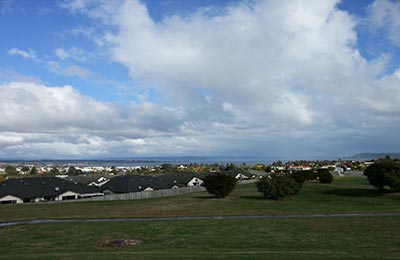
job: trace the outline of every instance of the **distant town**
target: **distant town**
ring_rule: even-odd
[[[373,159],[365,160],[342,160],[318,160],[314,161],[306,160],[299,160],[283,162],[279,160],[269,163],[228,163],[224,164],[218,163],[202,163],[183,161],[133,160],[40,160],[36,161],[32,160],[27,161],[21,160],[0,161],[0,175],[3,180],[8,177],[23,176],[64,176],[86,174],[106,174],[110,175],[127,174],[158,174],[183,171],[196,173],[207,172],[216,172],[228,170],[255,170],[269,172],[290,172],[298,170],[309,170],[321,168],[328,168],[331,172],[335,172],[339,174],[348,171],[362,171],[369,165],[373,163]]]

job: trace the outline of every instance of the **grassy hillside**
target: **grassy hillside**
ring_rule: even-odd
[[[21,259],[83,259],[249,259],[400,259],[400,249],[399,245],[400,217],[360,218],[355,217],[339,219],[262,219],[240,220],[213,220],[157,221],[122,223],[82,223],[23,225],[0,228],[0,259],[16,260]],[[190,194],[186,196],[134,201],[60,203],[62,204],[0,205],[0,220],[5,221],[20,219],[51,218],[83,218],[177,216],[257,215],[268,214],[365,212],[400,211],[400,193],[381,194],[367,184],[366,179],[345,177],[335,180],[335,184],[306,183],[299,195],[283,201],[268,201],[263,199],[253,185],[238,186],[231,196],[222,200],[209,197],[207,193]],[[106,241],[135,239],[142,244],[118,248],[104,247]]]
[[[19,226],[0,228],[0,246],[1,252],[0,259],[14,260],[19,259],[61,260],[74,259],[88,260],[95,259],[169,259],[173,260],[180,259],[302,259],[400,259],[400,251],[398,235],[400,231],[400,218],[352,218],[345,219],[235,220],[188,221],[129,223],[105,223],[61,224],[26,226]],[[143,244],[121,248],[102,248],[103,242],[109,239],[140,239]]]
[[[50,218],[110,218],[133,217],[197,216],[240,215],[255,215],[325,213],[370,212],[400,211],[400,193],[388,193],[382,194],[369,185],[366,179],[354,177],[342,177],[335,180],[334,184],[306,183],[298,196],[280,201],[263,200],[261,193],[257,192],[254,184],[238,186],[230,196],[224,199],[216,199],[211,197],[205,192],[188,194],[183,196],[143,200],[95,202],[83,202],[13,205],[0,205],[0,221],[7,221],[27,219]]]

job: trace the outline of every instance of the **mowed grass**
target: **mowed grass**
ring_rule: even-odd
[[[273,219],[226,220],[145,221],[141,222],[42,224],[34,225],[20,225],[0,228],[0,259],[65,259],[250,259],[400,259],[400,217],[359,218]],[[129,201],[63,203],[57,204],[0,205],[0,221],[8,221],[24,219],[55,218],[102,218],[183,216],[256,215],[364,212],[381,212],[400,211],[400,193],[380,193],[367,184],[367,179],[342,177],[329,185],[314,183],[306,183],[299,195],[280,201],[264,200],[256,190],[254,185],[237,186],[232,195],[224,199],[214,199],[205,192],[189,194],[184,196],[145,200]],[[105,248],[101,246],[105,240],[137,239],[143,241],[140,245],[118,248]]]
[[[299,195],[280,201],[264,200],[262,194],[257,192],[254,184],[238,185],[230,196],[224,199],[216,199],[209,196],[207,192],[194,193],[181,196],[142,200],[83,202],[35,204],[11,205],[0,205],[0,222],[19,220],[42,219],[105,218],[152,217],[195,216],[244,215],[259,215],[333,213],[366,212],[381,212],[400,211],[400,193],[381,193],[368,184],[366,178],[354,177],[336,178],[333,184],[305,183]]]
[[[59,260],[76,259],[174,259],[305,259],[400,259],[400,218],[383,217],[377,218],[315,219],[243,220],[176,221],[131,223],[96,223],[25,225],[0,228],[0,259],[14,260],[21,259]],[[140,239],[144,243],[134,246],[119,248],[105,248],[101,247],[102,242],[110,239]]]

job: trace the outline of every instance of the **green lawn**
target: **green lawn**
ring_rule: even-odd
[[[400,217],[378,217],[374,218],[356,217],[354,218],[278,219],[223,220],[152,221],[123,223],[85,223],[23,225],[0,228],[0,259],[12,260],[17,259],[168,259],[352,259],[400,259]],[[46,218],[98,218],[184,216],[253,215],[311,213],[379,212],[400,211],[400,193],[380,193],[367,184],[367,179],[344,177],[329,185],[314,183],[306,183],[299,195],[282,201],[265,201],[252,185],[243,185],[236,188],[232,195],[225,199],[214,199],[204,192],[175,197],[136,201],[86,202],[51,204],[0,205],[0,221]],[[100,246],[105,240],[138,239],[144,242],[139,245],[121,248],[104,248]]]
[[[17,259],[59,259],[164,259],[301,259],[400,259],[400,218],[383,217],[379,218],[314,219],[260,220],[240,220],[180,221],[132,223],[99,223],[28,225],[0,228],[0,259],[12,260]],[[135,246],[122,248],[101,248],[101,243],[108,239],[141,239],[143,243]]]
[[[23,220],[45,218],[110,218],[133,217],[156,217],[179,216],[207,216],[230,215],[255,215],[329,213],[364,212],[377,212],[400,211],[400,193],[380,193],[367,183],[367,179],[354,177],[342,177],[335,180],[334,184],[306,183],[299,195],[280,201],[272,201],[263,199],[262,194],[257,192],[254,184],[244,185],[239,185],[229,197],[224,199],[216,199],[209,196],[206,192],[194,193],[182,196],[143,200],[95,202],[83,202],[36,204],[12,205],[0,205],[0,221]]]

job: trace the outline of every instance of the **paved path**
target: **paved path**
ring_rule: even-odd
[[[198,216],[176,217],[165,217],[143,218],[133,218],[89,219],[43,219],[22,221],[6,222],[0,222],[0,227],[3,227],[19,225],[47,224],[70,223],[89,223],[112,222],[135,222],[158,221],[173,221],[196,220],[234,220],[247,219],[245,220],[254,219],[301,219],[324,218],[342,218],[365,217],[400,217],[400,212],[386,212],[382,213],[350,213],[328,214],[301,214],[279,215],[269,215],[247,216]]]

